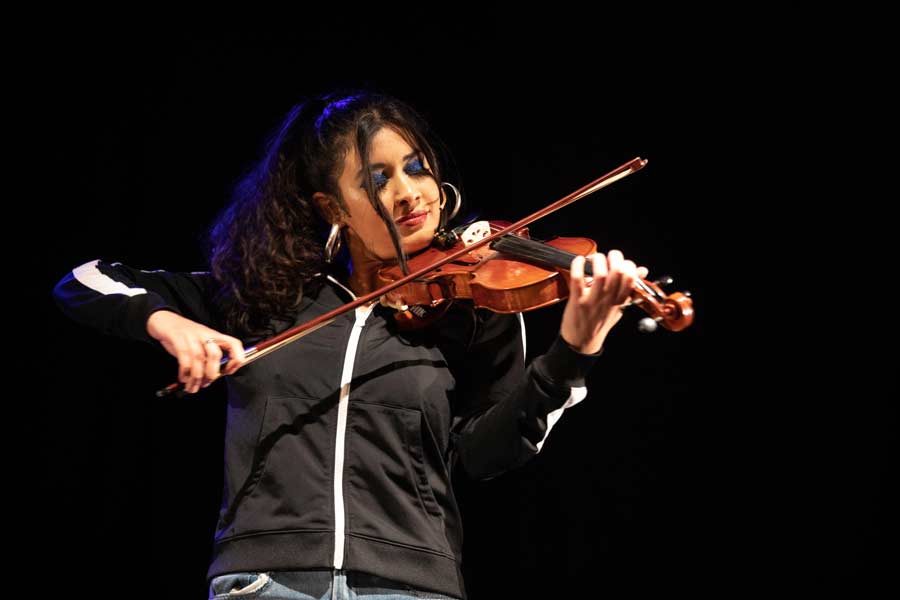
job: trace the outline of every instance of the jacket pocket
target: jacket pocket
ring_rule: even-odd
[[[443,514],[428,479],[429,468],[423,456],[421,425],[422,414],[419,410],[352,400],[349,404],[346,472],[347,520],[350,533],[415,547],[426,548],[451,556],[444,530]]]
[[[406,429],[407,441],[407,446],[415,474],[423,508],[430,514],[443,520],[444,515],[436,498],[428,477],[428,471],[427,462],[424,455],[424,442],[422,424],[424,416],[420,411],[415,411],[415,427]]]
[[[237,511],[234,530],[236,534],[285,529],[301,529],[321,531],[333,529],[332,467],[333,463],[333,427],[322,413],[330,400],[289,396],[272,396],[267,398],[265,410],[257,442],[253,450],[252,468],[246,483],[245,497]]]

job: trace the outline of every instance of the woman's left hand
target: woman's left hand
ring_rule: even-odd
[[[608,254],[598,253],[587,256],[576,256],[570,265],[569,297],[563,314],[560,332],[564,340],[575,350],[584,354],[594,354],[599,352],[609,331],[621,318],[623,305],[629,300],[635,280],[647,278],[648,268],[637,267],[633,261],[625,259],[621,251],[613,249]],[[591,260],[593,276],[584,277],[584,267],[586,260]]]

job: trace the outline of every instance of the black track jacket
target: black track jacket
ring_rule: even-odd
[[[461,566],[463,530],[449,475],[458,461],[469,477],[485,481],[536,456],[562,411],[586,397],[585,377],[599,355],[578,354],[558,336],[547,352],[525,365],[525,329],[523,315],[494,313],[457,300],[437,326],[413,333],[397,331],[392,309],[379,304],[348,311],[332,323],[245,366],[227,378],[227,410],[223,495],[207,579],[227,572],[338,568],[368,572],[415,587],[466,598]],[[169,310],[228,334],[210,310],[211,273],[205,271],[185,272],[139,269],[99,259],[82,264],[65,275],[52,290],[55,303],[72,320],[114,336],[148,343],[166,351],[146,330],[146,320],[155,310]],[[304,323],[353,299],[353,293],[330,275],[312,298],[305,294],[294,325]]]

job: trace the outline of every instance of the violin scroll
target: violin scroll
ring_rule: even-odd
[[[654,281],[640,280],[635,283],[632,293],[632,304],[638,305],[650,315],[640,321],[638,327],[641,332],[651,332],[656,330],[657,324],[661,324],[665,329],[675,332],[681,331],[692,324],[694,312],[690,292],[676,292],[666,295],[659,285],[670,285],[674,280],[669,276],[663,276]]]

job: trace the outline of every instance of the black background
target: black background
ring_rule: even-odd
[[[637,333],[638,314],[627,314],[610,336],[605,356],[588,380],[589,397],[565,414],[534,461],[491,482],[455,481],[465,520],[465,573],[470,598],[571,596],[647,598],[674,592],[712,598],[787,592],[830,597],[863,597],[895,582],[896,486],[896,409],[865,360],[863,346],[842,342],[827,324],[812,337],[798,305],[784,306],[795,287],[776,282],[777,272],[796,271],[809,244],[781,241],[799,199],[796,178],[784,171],[784,152],[802,153],[815,143],[800,132],[804,71],[802,60],[777,70],[753,41],[725,27],[661,39],[608,43],[601,29],[573,18],[538,16],[514,19],[498,11],[430,20],[415,12],[337,25],[297,24],[296,30],[246,32],[102,30],[52,30],[31,46],[36,66],[22,70],[26,141],[20,146],[29,190],[16,205],[28,214],[38,241],[14,251],[29,277],[18,327],[39,316],[41,361],[20,360],[26,377],[23,425],[13,473],[25,475],[22,521],[28,532],[23,556],[33,573],[74,590],[102,580],[99,597],[202,597],[221,489],[225,391],[220,383],[187,400],[157,400],[152,392],[175,380],[175,359],[146,346],[101,335],[67,320],[52,303],[50,290],[71,268],[98,257],[145,269],[204,270],[198,239],[238,176],[259,154],[263,137],[303,95],[339,86],[367,87],[395,94],[418,108],[453,152],[466,194],[463,211],[514,222],[638,155],[650,161],[645,169],[532,225],[532,234],[591,237],[602,250],[617,248],[655,275],[669,274],[693,295],[697,320],[684,332]],[[560,325],[562,304],[526,314],[529,359],[544,351]]]

